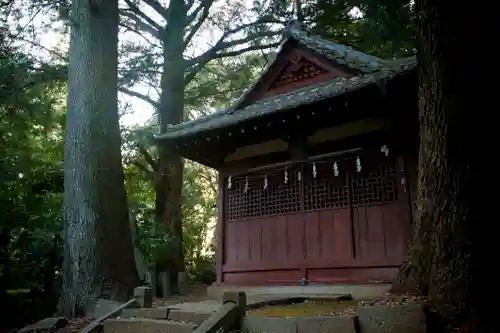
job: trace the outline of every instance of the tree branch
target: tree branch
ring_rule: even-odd
[[[146,22],[145,22],[138,16],[132,12],[122,10],[120,13],[123,17],[126,17],[132,20],[139,30],[142,30],[152,35],[152,36],[161,40],[161,31],[157,29],[153,26]],[[121,25],[124,26],[124,24]]]
[[[212,48],[208,50],[204,53],[197,57],[190,59],[186,61],[186,66],[189,67],[195,65],[199,63],[205,63],[217,58],[218,52],[229,48],[248,43],[258,38],[268,37],[272,37],[276,36],[281,33],[277,31],[269,31],[267,32],[263,32],[257,35],[253,35],[238,39],[228,41],[224,42],[219,40]],[[260,49],[258,46],[254,46],[255,51]]]
[[[54,50],[48,48],[39,43],[32,40],[25,39],[21,38],[19,38],[18,41],[20,41],[31,44],[32,46],[37,47],[47,52],[52,56],[53,56],[59,60],[63,61],[66,63],[68,60],[69,59],[67,55],[60,53]]]
[[[136,5],[131,1],[129,0],[124,0],[128,6],[130,11],[134,14],[139,18],[143,19],[148,24],[154,28],[160,33],[163,33],[164,31],[163,27],[162,27],[156,22],[147,15]],[[123,14],[126,11],[122,11],[122,16]]]
[[[213,98],[214,96],[223,95],[221,94],[235,93],[233,92],[244,90],[244,88],[243,87],[239,87],[237,88],[233,88],[215,92],[211,93],[207,93],[200,96],[200,95],[190,97],[186,97],[185,101],[186,105],[188,105],[192,104],[201,99],[206,98]],[[200,112],[204,115],[203,111],[199,110],[197,111]]]
[[[140,93],[128,89],[123,87],[119,87],[119,91],[128,95],[139,99],[150,104],[157,109],[159,108],[160,104],[149,97]]]
[[[200,12],[203,8],[201,15],[198,19],[190,28],[189,32],[185,38],[184,43],[185,47],[191,42],[193,38],[199,30],[202,25],[207,19],[209,15],[210,10],[215,0],[206,0],[201,3],[198,7],[194,9],[192,13],[187,17],[187,24],[188,26],[193,23]]]
[[[139,151],[143,156],[146,162],[151,166],[152,170],[156,172],[158,169],[158,164],[147,150],[145,146],[141,143],[139,143],[138,142],[137,147]]]
[[[189,11],[190,7],[191,9],[194,3],[194,0],[187,0],[186,3],[186,7]]]
[[[10,6],[14,4],[15,0],[5,0],[0,3],[0,8],[2,8]]]
[[[276,42],[274,43],[262,45],[257,45],[251,46],[233,51],[224,52],[222,53],[218,53],[216,57],[214,59],[229,57],[237,56],[250,51],[265,50],[267,49],[276,47],[280,45],[280,42]]]
[[[133,32],[142,38],[150,45],[154,47],[161,48],[161,46],[152,42],[139,30],[135,28],[129,26],[122,22],[119,25],[127,31]],[[156,36],[152,36],[155,37],[156,39]]]
[[[225,42],[223,41],[223,37],[210,49],[199,56],[186,61],[186,68],[190,68],[185,76],[184,84],[186,85],[193,80],[197,73],[209,62],[214,59],[232,55],[238,55],[251,50],[258,50],[273,47],[280,43],[273,43],[269,44],[252,46],[239,50],[222,53],[217,53],[225,49],[248,43],[260,37],[271,37],[280,34],[276,31],[270,31],[259,34],[259,36],[247,36],[247,37]],[[236,32],[236,29],[231,30]]]
[[[241,25],[232,29],[227,30],[223,35],[220,40],[221,41],[225,39],[231,35],[239,32],[242,30],[257,26],[257,25],[266,24],[273,24],[271,23],[278,24],[283,24],[283,22],[274,19],[269,17],[263,17],[251,23],[243,24]]]
[[[158,96],[161,96],[161,89],[159,84],[155,84],[151,82],[143,81],[140,82],[149,86],[149,88],[154,90]]]
[[[154,68],[160,67],[158,66],[147,66],[149,67],[154,69],[144,69],[140,68],[141,69],[134,68],[126,69],[122,68],[118,68],[118,73],[122,75],[126,75],[131,73],[142,74],[155,75],[159,75],[163,74],[160,72],[162,71],[156,70]]]
[[[210,3],[214,1],[212,0],[208,0],[205,2],[203,2],[199,4],[196,8],[187,15],[186,23],[189,24],[193,22],[202,9],[207,7],[206,3]],[[210,5],[207,6],[210,7]],[[189,12],[189,9],[188,10]]]
[[[154,10],[166,21],[168,20],[169,14],[169,8],[165,8],[158,0],[143,0],[146,4]],[[173,1],[184,1],[182,0],[170,0]]]

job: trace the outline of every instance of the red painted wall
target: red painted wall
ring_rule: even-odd
[[[403,175],[397,159],[381,157],[373,161],[366,161],[361,172],[356,172],[353,157],[338,161],[339,176],[333,176],[333,160],[315,162],[316,175],[314,179],[312,169],[314,164],[308,163],[276,169],[231,179],[231,189],[227,188],[227,178],[224,186],[224,224],[220,234],[222,250],[218,258],[223,264],[218,263],[218,283],[238,285],[297,285],[302,277],[313,283],[366,283],[390,280],[394,277],[405,253],[411,214],[408,199],[407,183],[402,184],[401,179]],[[283,181],[286,169],[288,182]],[[267,177],[267,188],[263,185]]]

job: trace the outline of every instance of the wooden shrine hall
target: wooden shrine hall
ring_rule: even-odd
[[[269,62],[257,82],[251,87],[229,108],[198,119],[171,126],[167,132],[156,138],[184,157],[217,169],[220,175],[219,216],[217,226],[217,285],[280,285],[388,282],[393,279],[404,257],[410,233],[412,209],[412,191],[415,187],[418,144],[418,123],[416,79],[416,58],[384,60],[323,39],[302,29],[298,23],[292,21],[284,31],[282,44],[273,60]]]

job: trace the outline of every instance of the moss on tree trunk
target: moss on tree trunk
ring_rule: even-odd
[[[436,0],[416,0],[419,69],[418,76],[420,135],[417,205],[413,234],[407,257],[393,286],[393,291],[397,293],[408,293],[429,296],[435,309],[443,316],[458,321],[466,320],[476,326],[491,327],[484,311],[485,297],[479,297],[482,287],[479,278],[486,269],[479,260],[480,256],[477,239],[480,223],[475,189],[479,183],[475,175],[477,161],[472,136],[466,133],[474,133],[473,122],[479,111],[470,104],[478,97],[477,81],[473,80],[476,64],[467,57],[474,48],[476,33],[481,25],[479,13],[482,9],[470,8],[464,3],[449,3]]]

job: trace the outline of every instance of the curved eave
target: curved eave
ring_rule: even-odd
[[[237,111],[229,110],[220,111],[205,117],[171,127],[166,133],[154,137],[160,141],[175,141],[180,139],[207,133],[216,130],[236,125],[278,112],[281,112],[355,91],[374,84],[378,84],[391,79],[399,75],[413,70],[416,66],[416,62],[407,62],[402,64],[399,62],[394,64],[394,67],[388,67],[382,71],[366,75],[349,78],[335,78],[324,82],[299,89],[292,92],[283,94],[265,99]]]

